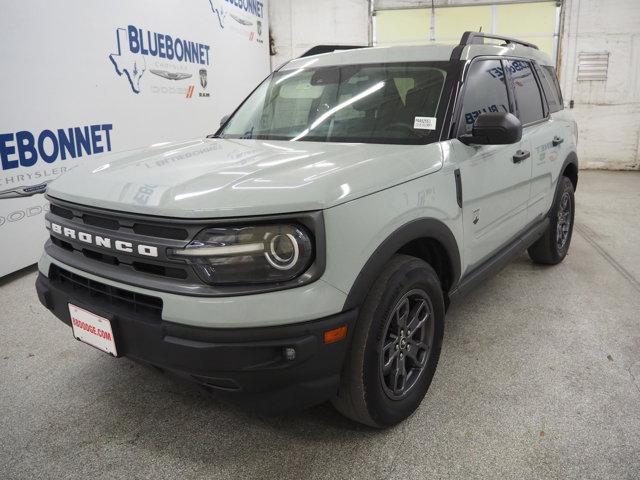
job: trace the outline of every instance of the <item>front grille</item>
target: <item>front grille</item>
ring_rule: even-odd
[[[137,223],[133,225],[132,229],[136,234],[163,238],[167,238],[181,240],[185,240],[189,237],[189,233],[186,229],[168,227],[163,225],[161,226],[141,223]]]
[[[52,202],[50,208],[51,213],[60,217],[67,219],[72,220],[79,225],[83,224],[93,226],[112,231],[118,231],[133,232],[140,235],[158,238],[162,238],[180,240],[185,240],[190,237],[190,233],[188,229],[173,226],[169,226],[161,222],[132,220],[125,218],[126,216],[115,214],[111,212],[107,213],[89,213],[85,211],[83,207],[75,206],[72,208],[63,207]],[[128,218],[133,215],[127,215]]]
[[[111,276],[106,275],[108,271],[101,271],[101,276],[137,285],[147,285],[146,279],[155,279],[165,282],[168,287],[180,282],[189,288],[203,284],[193,270],[184,260],[172,257],[167,253],[174,249],[183,248],[194,235],[203,228],[202,223],[197,221],[170,220],[128,213],[118,213],[51,199],[51,205],[47,220],[60,226],[57,232],[50,229],[50,240],[55,247],[50,252],[55,258],[81,270],[92,271],[102,264],[117,268],[122,275],[116,279],[112,269]],[[99,236],[112,239],[131,242],[133,251],[118,251],[110,246],[103,248],[90,242],[92,237]],[[146,256],[137,254],[134,246],[141,244],[157,247],[157,256]],[[92,235],[88,239],[65,235],[61,228],[66,228]],[[73,253],[74,259],[55,254],[61,251]]]
[[[50,207],[50,211],[56,215],[69,219],[73,219],[74,215],[73,211],[70,210],[51,203]]]
[[[98,282],[66,270],[52,263],[49,273],[50,281],[64,289],[86,303],[91,304],[97,301],[112,306],[116,310],[120,309],[133,314],[141,315],[160,321],[163,304],[160,298],[133,292]]]
[[[98,227],[110,230],[120,230],[120,225],[118,220],[102,217],[93,215],[83,214],[82,219],[84,224]]]
[[[139,261],[121,261],[117,256],[86,248],[75,248],[72,244],[51,235],[50,239],[53,244],[61,248],[70,252],[78,251],[86,258],[104,263],[109,265],[130,267],[139,272],[142,272],[156,276],[179,279],[184,280],[188,278],[188,274],[186,268],[175,267],[150,263]]]
[[[50,236],[52,243],[59,247],[68,251],[74,251],[74,247],[70,243],[52,236]]]

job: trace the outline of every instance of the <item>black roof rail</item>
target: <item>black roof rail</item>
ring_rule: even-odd
[[[346,50],[364,48],[368,46],[360,45],[317,45],[308,50],[302,54],[299,58],[301,58],[319,54],[328,53],[333,52],[337,50]]]
[[[537,45],[527,42],[510,37],[502,36],[498,35],[479,32],[466,31],[462,36],[461,40],[459,45],[463,46],[475,44],[484,44],[484,38],[491,39],[500,40],[505,42],[505,44],[517,44],[538,50],[539,49]]]

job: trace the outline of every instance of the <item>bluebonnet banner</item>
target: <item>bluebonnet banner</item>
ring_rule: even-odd
[[[25,0],[9,3],[3,8],[4,28],[0,49],[3,77],[0,95],[0,191],[0,277],[37,261],[47,236],[43,217],[48,208],[44,193],[48,183],[81,163],[100,161],[102,156],[159,143],[206,136],[217,129],[220,118],[234,110],[239,103],[269,72],[267,0],[154,0],[126,1],[70,0],[63,2]]]

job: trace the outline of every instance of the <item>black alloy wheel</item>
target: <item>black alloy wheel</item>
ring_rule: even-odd
[[[399,400],[406,397],[423,373],[433,342],[434,334],[433,310],[429,297],[423,289],[415,289],[406,293],[397,303],[387,320],[381,344],[380,367],[380,373],[384,391],[390,399]]]

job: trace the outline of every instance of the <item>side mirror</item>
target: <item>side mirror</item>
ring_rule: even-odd
[[[227,122],[230,117],[230,115],[228,114],[222,117],[220,121],[220,127],[221,127]]]
[[[466,145],[475,144],[487,145],[512,144],[521,140],[522,134],[522,127],[521,123],[517,117],[510,113],[498,112],[496,113],[482,113],[476,119],[473,125],[472,134],[461,135],[458,139]]]

